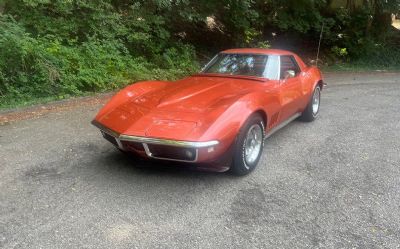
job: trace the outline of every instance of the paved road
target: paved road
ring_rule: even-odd
[[[400,75],[385,74],[381,75],[328,75],[327,80],[330,86],[324,91],[320,117],[313,123],[294,122],[268,139],[260,165],[250,176],[238,178],[228,174],[204,173],[179,169],[170,166],[146,168],[133,167],[136,162],[122,155],[100,137],[99,132],[88,123],[100,106],[84,107],[46,115],[37,119],[20,121],[0,127],[0,247],[5,248],[400,248]]]

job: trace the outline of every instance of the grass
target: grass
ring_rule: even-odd
[[[20,108],[46,104],[53,102],[57,102],[64,101],[74,98],[76,98],[92,96],[103,93],[104,92],[93,92],[91,93],[87,93],[71,96],[61,96],[39,97],[32,97],[18,98],[6,96],[7,97],[0,97],[0,112],[2,111],[6,111]]]
[[[2,111],[23,107],[30,106],[48,103],[54,101],[59,100],[59,98],[55,97],[50,97],[30,98],[24,99],[22,100],[18,98],[11,97],[5,96],[7,97],[1,97],[0,100],[0,111]]]

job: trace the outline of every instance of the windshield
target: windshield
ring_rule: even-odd
[[[231,75],[250,76],[266,78],[270,79],[274,79],[279,78],[279,60],[276,56],[272,56],[261,54],[227,54],[222,53],[214,57],[201,73],[209,73]]]

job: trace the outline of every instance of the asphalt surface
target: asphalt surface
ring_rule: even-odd
[[[137,162],[121,154],[99,135],[98,130],[89,124],[100,106],[96,105],[48,114],[34,119],[20,121],[0,126],[0,248],[400,248],[400,74],[367,74],[355,75],[340,74],[327,76],[328,87],[323,91],[320,117],[313,123],[293,122],[268,139],[261,162],[253,173],[245,177],[235,177],[225,173],[204,173],[165,165],[149,167],[136,167]]]

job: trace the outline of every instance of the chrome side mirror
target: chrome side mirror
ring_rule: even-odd
[[[284,77],[285,80],[290,78],[294,78],[296,75],[295,71],[293,70],[287,70],[286,72],[285,70]]]

